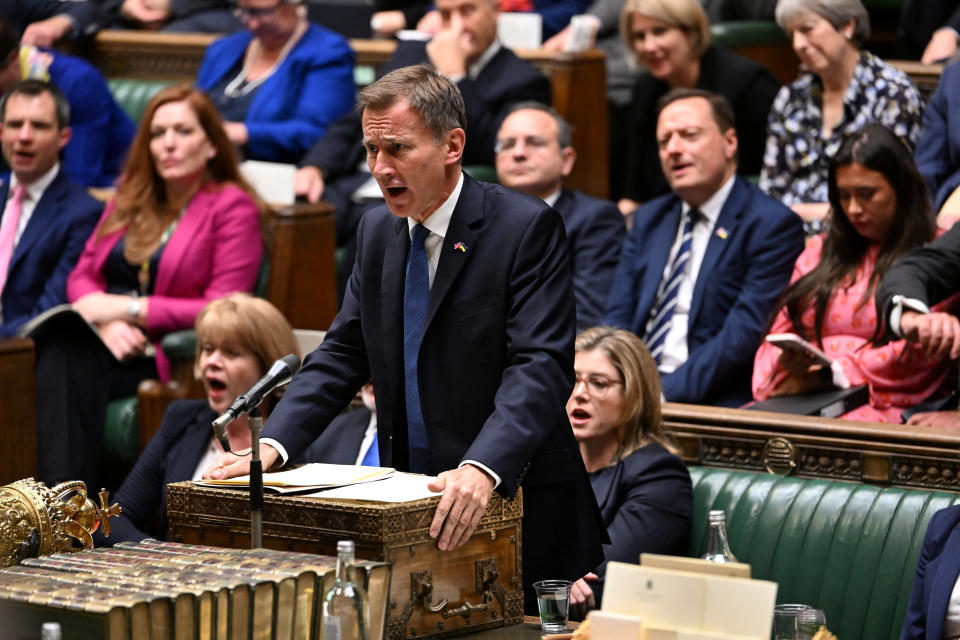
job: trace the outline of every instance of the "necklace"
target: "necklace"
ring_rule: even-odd
[[[254,39],[251,43],[247,53],[244,58],[244,64],[239,74],[224,88],[223,95],[234,100],[245,95],[257,88],[273,75],[276,70],[283,62],[308,27],[306,21],[300,20],[281,51],[277,59],[266,72],[250,82],[246,82],[246,78],[249,72],[252,61],[256,59],[260,51],[260,39]]]

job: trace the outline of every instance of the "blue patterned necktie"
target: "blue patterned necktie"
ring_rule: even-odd
[[[674,310],[677,300],[677,292],[686,274],[691,254],[692,234],[693,226],[702,214],[698,210],[690,208],[684,217],[681,233],[681,241],[679,249],[672,263],[666,278],[662,280],[658,289],[656,304],[651,315],[652,319],[647,326],[644,341],[658,365],[661,361],[666,336],[669,330]]]
[[[421,409],[418,381],[418,355],[424,331],[430,292],[428,259],[426,253],[424,243],[430,231],[421,224],[417,224],[413,229],[407,264],[404,294],[404,351],[405,393],[410,471],[417,473],[429,473],[429,443]]]
[[[361,466],[379,466],[378,435],[376,432],[372,441],[361,462]]]

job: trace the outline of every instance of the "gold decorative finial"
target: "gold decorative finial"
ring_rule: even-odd
[[[92,533],[102,524],[105,536],[110,534],[109,516],[118,516],[122,511],[118,504],[108,505],[108,492],[102,490],[99,495],[99,506],[88,498],[85,484],[80,481],[65,482],[51,488],[30,478],[0,487],[0,567],[12,565],[27,557],[76,550],[75,540],[85,547],[93,547]]]

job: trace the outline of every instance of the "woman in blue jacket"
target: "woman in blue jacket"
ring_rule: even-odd
[[[209,46],[198,74],[197,85],[211,96],[221,114],[229,137],[249,159],[295,164],[332,121],[352,108],[354,102],[353,53],[344,37],[308,21],[301,0],[238,0],[237,14],[246,25],[246,29],[220,39]]]

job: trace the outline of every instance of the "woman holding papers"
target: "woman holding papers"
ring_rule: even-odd
[[[163,89],[149,102],[129,153],[120,184],[67,281],[67,297],[76,312],[97,332],[50,330],[37,343],[36,359],[38,440],[41,444],[39,478],[46,483],[79,479],[96,488],[101,436],[109,400],[134,394],[140,380],[159,376],[164,382],[169,376],[169,365],[161,350],[153,348],[166,333],[192,327],[199,311],[211,300],[232,292],[253,290],[263,254],[259,222],[262,205],[240,175],[233,148],[227,138],[215,108],[202,91],[183,85]]]
[[[686,466],[674,452],[663,431],[660,402],[661,390],[657,365],[639,338],[631,332],[598,326],[583,332],[575,342],[575,385],[566,407],[610,540],[604,547],[605,560],[596,570],[576,582],[571,592],[571,603],[580,617],[600,603],[607,561],[637,563],[642,552],[683,555],[688,553],[692,507],[692,485]]]
[[[223,451],[211,428],[212,421],[263,376],[274,361],[288,354],[299,352],[292,330],[281,312],[266,300],[239,293],[209,303],[200,313],[195,324],[197,334],[196,375],[203,383],[207,399],[174,401],[166,412],[161,429],[153,437],[114,497],[124,510],[120,517],[112,521],[113,531],[108,539],[98,532],[96,540],[99,545],[108,545],[125,540],[140,540],[146,537],[165,538],[167,527],[164,509],[167,483],[200,478],[202,472]],[[245,414],[226,427],[232,452],[250,447],[250,434]],[[272,401],[267,400],[261,410],[266,414]]]
[[[832,366],[816,363],[813,357],[797,351],[785,351],[765,341],[756,354],[753,381],[754,398],[762,400],[772,396],[798,394],[835,387],[868,384],[870,402],[842,416],[849,419],[900,423],[903,410],[927,399],[948,393],[949,360],[927,356],[920,345],[899,340],[884,343],[878,326],[874,294],[881,277],[899,257],[938,235],[924,183],[905,144],[882,125],[869,125],[849,136],[832,161],[828,170],[829,230],[814,239],[796,261],[792,282],[783,297],[783,305],[773,322],[770,333],[794,333],[818,346],[833,362]]]

